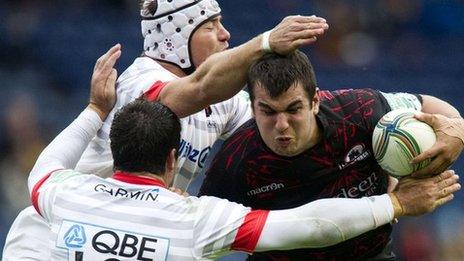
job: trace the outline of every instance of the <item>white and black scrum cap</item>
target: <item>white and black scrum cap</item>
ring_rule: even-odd
[[[175,64],[185,70],[194,69],[191,57],[189,45],[190,39],[194,31],[202,24],[212,18],[219,15],[221,10],[216,0],[145,0],[142,5],[141,12],[142,21],[141,22],[142,33],[144,38],[144,53],[151,58]],[[157,10],[147,10],[150,5],[155,6]]]

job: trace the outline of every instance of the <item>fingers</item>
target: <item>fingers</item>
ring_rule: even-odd
[[[326,19],[314,15],[308,16],[295,15],[291,16],[288,16],[283,19],[283,21],[290,21],[288,20],[295,21],[301,23],[326,23]]]
[[[270,46],[273,51],[280,54],[287,54],[304,45],[307,45],[315,42],[318,36],[323,35],[329,27],[325,19],[314,16],[291,16],[283,19],[283,21],[273,29],[269,39]]]
[[[182,190],[178,188],[172,187],[170,187],[169,190],[181,196],[189,197],[188,196],[190,195],[186,192],[185,192]]]
[[[457,192],[460,188],[461,187],[459,183],[458,184],[459,176],[454,174],[454,175],[448,178],[441,181],[437,184],[437,189],[441,192],[438,194],[442,197],[447,196],[448,194]]]
[[[436,144],[431,148],[427,150],[415,157],[409,162],[412,164],[416,164],[425,160],[430,159],[436,156],[444,149]]]
[[[454,174],[454,171],[446,171],[435,177],[435,181],[437,182],[437,188],[438,192],[437,201],[437,205],[440,206],[452,200],[454,196],[453,195],[453,194],[461,189],[461,185],[458,183],[459,179],[458,175]]]
[[[451,194],[447,196],[439,199],[439,200],[436,201],[436,207],[437,207],[441,206],[453,200],[455,195]]]
[[[111,73],[114,66],[116,62],[119,58],[121,55],[120,45],[119,44],[110,49],[110,50],[107,57],[101,61],[100,68],[97,68],[97,70],[101,70],[101,74],[104,76],[108,75]],[[117,49],[113,49],[118,46],[120,47]],[[114,52],[110,52],[113,50],[115,50]]]
[[[111,69],[111,72],[107,79],[106,84],[105,82],[106,91],[112,92],[111,93],[115,91],[117,76],[117,70],[115,69]]]
[[[418,120],[428,124],[429,125],[433,127],[433,126],[436,122],[436,118],[434,114],[432,114],[421,112],[419,112],[415,114],[414,117],[415,118]]]
[[[428,166],[415,172],[410,175],[413,177],[422,177],[435,175],[445,170],[449,167],[449,165],[444,159],[440,157],[437,157],[433,160],[432,160]]]
[[[442,181],[450,178],[454,176],[452,175],[456,175],[455,174],[454,170],[449,170],[445,171],[434,177],[434,179],[435,183],[439,183],[442,182]]]
[[[303,39],[297,40],[294,42],[295,46],[295,49],[299,47],[304,45],[308,45],[317,41],[317,38],[315,37],[314,37],[307,39]]]
[[[388,193],[393,192],[396,188],[398,184],[398,179],[391,176],[388,176],[389,178],[387,191]]]
[[[110,59],[114,59],[114,57],[113,55],[119,52],[119,56],[118,54],[117,57],[113,64],[113,66],[116,61],[118,57],[119,59],[121,49],[121,45],[119,44],[117,44],[112,47],[103,55],[98,59],[94,68],[94,72],[96,70],[101,70],[102,66],[106,66],[106,64]]]

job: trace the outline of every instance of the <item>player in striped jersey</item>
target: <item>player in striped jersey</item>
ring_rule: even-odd
[[[173,186],[185,190],[197,173],[201,171],[210,148],[217,139],[227,137],[251,117],[249,102],[245,92],[232,97],[245,85],[245,77],[249,64],[271,49],[281,53],[289,52],[304,44],[311,43],[328,28],[326,21],[320,17],[295,16],[285,18],[267,37],[259,36],[243,45],[220,54],[212,55],[228,48],[229,32],[221,25],[219,4],[214,0],[188,0],[178,1],[156,0],[147,0],[142,3],[141,13],[142,19],[142,31],[145,39],[143,56],[138,58],[134,62],[119,78],[117,83],[118,99],[114,109],[86,150],[76,168],[83,173],[93,173],[104,176],[110,175],[113,167],[108,135],[114,113],[120,107],[141,96],[154,100],[158,100],[169,106],[178,116],[185,116],[194,112],[199,112],[181,119],[182,128],[177,169],[178,174]],[[16,252],[33,253],[32,258],[47,260],[46,251],[22,251],[30,246],[31,234],[45,234],[47,227],[36,217],[28,217],[35,212],[30,209],[22,212],[11,228],[5,244],[4,255],[6,260]],[[18,229],[27,226],[28,230]],[[216,103],[230,97],[227,101]],[[44,241],[37,241],[37,246]],[[196,68],[203,64],[202,69]],[[207,62],[203,62],[210,56]]]
[[[116,72],[104,65],[115,59],[103,59],[95,70],[110,76],[109,80],[92,86],[89,105],[76,120],[54,139],[40,155],[29,177],[29,187],[34,207],[50,225],[53,234],[51,260],[202,260],[216,258],[235,250],[248,252],[306,247],[330,246],[392,221],[394,217],[426,213],[452,199],[452,194],[459,189],[458,177],[451,172],[445,172],[439,177],[418,180],[405,179],[400,182],[399,189],[391,194],[359,199],[324,199],[293,209],[277,211],[252,210],[239,204],[212,197],[183,197],[165,189],[174,177],[181,125],[176,115],[167,107],[159,103],[139,99],[122,108],[116,115],[111,127],[110,136],[115,169],[113,176],[105,179],[97,176],[79,173],[73,169],[90,141],[95,135],[112,109],[115,101],[114,83]],[[114,47],[111,57],[118,57],[121,52]]]

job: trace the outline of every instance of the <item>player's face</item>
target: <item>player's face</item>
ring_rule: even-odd
[[[196,68],[207,59],[211,55],[224,50],[229,47],[228,41],[230,38],[230,34],[224,27],[221,22],[221,17],[219,16],[201,25],[193,34],[190,42],[192,61]]]
[[[310,101],[301,84],[295,84],[279,97],[272,99],[263,88],[258,85],[254,90],[255,99],[252,106],[255,119],[261,136],[266,145],[273,151],[279,155],[286,156],[294,156],[299,154],[308,149],[317,143],[319,131],[317,125],[315,116],[318,112],[319,108],[319,99],[317,95]]]

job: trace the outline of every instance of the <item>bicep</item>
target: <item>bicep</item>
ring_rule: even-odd
[[[159,101],[168,107],[180,118],[188,116],[197,112],[203,109],[208,105],[202,91],[200,87],[200,83],[191,76],[180,78],[172,81],[166,84],[159,94]]]
[[[460,117],[462,117],[461,116],[458,110],[447,102],[433,96],[427,95],[421,95],[422,99],[422,112],[434,114],[440,114],[451,118]]]

